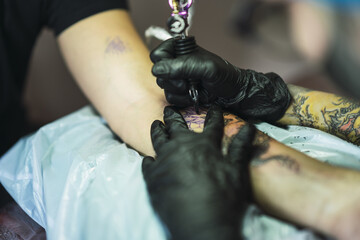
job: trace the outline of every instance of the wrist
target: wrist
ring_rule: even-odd
[[[220,97],[216,100],[216,104],[224,108],[230,109],[233,106],[239,103],[246,98],[247,93],[248,81],[244,81],[242,76],[243,74],[241,69],[237,68],[229,63],[225,60],[224,60],[228,66],[228,73],[225,78],[224,82],[230,82],[231,86],[226,87],[226,89],[231,88],[231,91],[227,91],[232,93],[228,98],[226,95],[216,94]]]
[[[163,110],[167,104],[164,99],[153,96],[145,97],[144,96],[143,100],[137,101],[122,107],[116,111],[114,110],[115,117],[110,119],[116,119],[118,120],[109,122],[111,129],[127,144],[145,156],[156,156],[151,142],[150,133],[151,124],[156,120],[163,120]]]
[[[247,120],[257,120],[268,122],[275,122],[283,116],[288,108],[292,100],[291,95],[284,81],[275,73],[262,74],[251,70],[240,70],[239,68],[240,74],[237,83],[243,85],[240,87],[233,87],[236,89],[240,89],[237,95],[231,99],[227,98],[219,98],[217,102],[219,105]]]
[[[235,97],[230,99],[221,97],[218,97],[215,103],[223,108],[228,109],[232,106],[238,103],[244,99],[245,98],[245,94],[243,92],[239,92]]]

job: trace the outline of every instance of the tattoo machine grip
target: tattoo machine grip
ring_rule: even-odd
[[[175,38],[175,52],[176,56],[180,56],[189,54],[197,50],[198,46],[197,45],[194,37],[192,36],[187,36],[185,37],[181,37]],[[189,94],[195,106],[194,105],[197,114],[199,114],[199,97],[198,86],[200,82],[199,80],[193,79],[189,79]]]

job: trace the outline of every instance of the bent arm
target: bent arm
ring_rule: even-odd
[[[315,91],[292,85],[288,85],[289,89],[293,98],[293,101],[283,117],[277,122],[287,125],[297,125],[315,128],[332,134],[360,146],[360,103],[352,99],[347,98],[328,93],[317,91]]]
[[[360,210],[357,203],[360,199],[360,192],[357,187],[360,183],[360,176],[359,172],[332,166],[321,162],[282,144],[262,133],[258,132],[255,139],[256,153],[250,165],[251,179],[255,202],[267,213],[302,226],[306,226],[326,234],[345,239],[347,234],[351,237],[358,235],[356,223]],[[232,139],[245,123],[243,120],[231,114],[224,113],[225,123],[223,144],[225,152]],[[202,130],[205,115],[205,111],[199,116],[195,114],[193,110],[188,109],[182,112],[190,129],[198,132]]]
[[[111,10],[94,15],[79,22],[70,27],[61,34],[58,39],[62,53],[71,72],[85,94],[100,113],[108,122],[113,131],[122,138],[122,140],[143,154],[150,155],[154,154],[150,138],[150,125],[156,119],[161,119],[166,102],[162,90],[157,87],[155,80],[151,73],[152,64],[149,58],[149,53],[135,30],[127,11],[123,10]]]

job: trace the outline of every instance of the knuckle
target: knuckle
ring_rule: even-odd
[[[154,63],[158,62],[159,60],[159,58],[158,49],[153,49],[155,50],[151,51],[150,56],[151,61]]]
[[[156,81],[158,86],[162,89],[164,89],[165,85],[165,80],[161,78],[157,78]]]

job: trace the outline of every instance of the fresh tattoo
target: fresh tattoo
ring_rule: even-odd
[[[108,38],[107,41],[107,46],[105,52],[105,53],[110,54],[120,54],[128,52],[132,51],[131,50],[131,49],[126,42],[124,42],[121,38],[117,36],[118,37]]]
[[[197,114],[194,107],[190,107],[185,110],[181,111],[182,114],[184,119],[187,123],[189,129],[195,132],[200,132],[202,131],[206,116],[207,110],[205,109],[200,109],[200,114]]]
[[[239,131],[244,124],[245,126],[245,121],[238,117],[232,114],[228,113],[224,113],[224,136],[222,142],[223,142],[222,146],[222,150],[223,154],[227,154],[227,151],[231,142],[233,138]],[[190,107],[185,110],[181,111],[184,119],[187,123],[189,129],[195,132],[202,132],[203,127],[207,113],[207,109],[204,108],[200,109],[200,114],[196,114],[194,107]]]
[[[255,136],[253,157],[251,162],[251,166],[258,167],[272,161],[276,161],[280,163],[280,165],[292,171],[292,172],[299,173],[300,169],[300,165],[295,160],[290,157],[282,155],[268,156],[264,157],[269,150],[271,141],[275,141],[270,137],[262,132],[258,131]],[[245,121],[238,117],[232,114],[228,113],[224,113],[224,136],[222,142],[222,150],[223,154],[227,154],[228,149],[232,141],[235,136],[246,123]],[[181,111],[183,117],[187,123],[190,130],[197,132],[201,132],[205,121],[207,110],[203,109],[200,110],[200,114],[196,114],[195,109],[190,107],[185,110]]]

